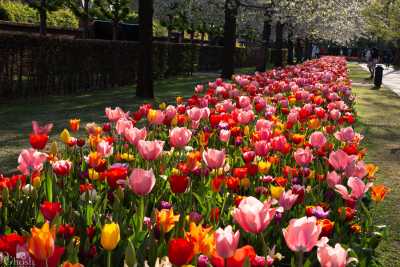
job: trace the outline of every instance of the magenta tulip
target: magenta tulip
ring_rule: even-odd
[[[208,149],[207,150],[203,152],[202,156],[203,160],[209,168],[214,169],[222,168],[225,162],[225,152],[224,150]]]
[[[181,127],[178,127],[171,130],[170,129],[169,137],[170,145],[173,147],[182,148],[186,146],[190,141],[192,134],[192,132],[188,129],[184,127],[180,128]]]
[[[268,142],[264,140],[259,141],[255,142],[254,146],[254,150],[256,154],[256,155],[261,156],[263,157],[268,155],[270,148],[270,146]]]
[[[237,208],[234,209],[233,214],[234,220],[242,227],[244,231],[256,234],[260,233],[265,230],[275,216],[276,210],[275,208],[271,208],[272,201],[266,201],[263,203],[254,197],[250,196],[242,200]]]
[[[129,177],[128,181],[128,185],[131,190],[136,194],[142,196],[149,194],[152,190],[155,184],[156,180],[152,169],[150,170],[146,170],[138,168],[134,169],[133,169]]]
[[[291,219],[287,228],[282,230],[286,243],[290,250],[297,252],[310,252],[313,248],[318,242],[319,236],[323,227],[317,224],[317,220],[316,217],[304,217],[299,219]]]
[[[156,160],[161,154],[163,150],[164,142],[165,141],[158,141],[160,140],[152,141],[139,140],[137,147],[138,150],[143,159],[148,160]]]
[[[223,258],[228,258],[233,256],[237,248],[239,243],[240,233],[239,231],[233,232],[232,228],[233,227],[229,225],[224,229],[220,228],[216,230],[215,234],[216,248],[218,255]]]

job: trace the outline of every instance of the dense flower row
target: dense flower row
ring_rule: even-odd
[[[109,121],[103,124],[89,123],[81,130],[79,119],[71,119],[69,127],[60,133],[60,141],[47,145],[52,124],[41,126],[35,121],[29,138],[32,148],[22,150],[18,160],[20,173],[10,177],[0,176],[1,202],[0,246],[5,264],[12,264],[11,259],[33,262],[38,266],[56,266],[63,261],[63,266],[136,266],[239,266],[336,266],[361,263],[364,267],[373,261],[375,249],[381,238],[383,229],[372,224],[370,206],[384,199],[388,189],[382,185],[372,185],[377,166],[363,162],[366,150],[359,144],[364,137],[351,128],[355,121],[354,100],[344,58],[326,57],[299,65],[249,76],[243,75],[234,77],[234,83],[219,79],[206,85],[196,85],[194,95],[187,100],[178,96],[176,105],[160,104],[158,108],[146,103],[134,112],[126,112],[119,108],[104,110]]]

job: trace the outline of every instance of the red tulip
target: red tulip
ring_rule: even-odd
[[[181,266],[187,264],[191,261],[194,255],[194,247],[193,243],[190,242],[185,239],[181,238],[177,238],[171,240],[168,245],[168,257],[171,263],[176,264],[174,265]]]
[[[217,255],[213,255],[211,259],[212,266],[217,267],[242,267],[248,258],[250,262],[256,257],[256,253],[253,247],[249,245],[246,245],[236,250],[233,256],[227,259],[227,266],[224,266],[224,259],[221,257]]]
[[[46,220],[51,221],[62,211],[61,204],[62,203],[56,202],[51,202],[45,201],[41,204],[40,209],[40,210]]]
[[[188,176],[178,175],[171,175],[169,178],[170,188],[171,186],[171,191],[174,193],[184,193],[186,190],[188,186],[189,182],[189,178]]]
[[[46,134],[37,134],[31,133],[29,137],[29,141],[31,145],[34,149],[38,149],[39,150],[44,149],[46,145],[49,138],[50,137]]]
[[[70,173],[72,166],[72,162],[68,160],[60,160],[53,163],[52,166],[54,173],[58,176],[66,176]]]
[[[15,257],[16,255],[16,249],[17,245],[22,246],[24,245],[26,241],[24,237],[16,233],[13,233],[9,234],[0,236],[0,252],[5,252],[9,254],[10,256]]]
[[[108,185],[113,189],[117,188],[118,186],[118,181],[121,180],[126,180],[126,179],[128,175],[128,170],[126,167],[120,166],[115,166],[113,167],[112,167],[105,172],[105,177],[106,175]]]

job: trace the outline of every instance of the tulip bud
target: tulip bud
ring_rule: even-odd
[[[115,223],[111,223],[109,224],[105,224],[103,227],[101,234],[101,244],[104,249],[108,251],[110,251],[114,250],[117,246],[120,240],[120,232],[119,225]]]

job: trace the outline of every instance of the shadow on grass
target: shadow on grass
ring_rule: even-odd
[[[0,173],[9,173],[16,170],[18,155],[22,149],[30,146],[28,142],[28,137],[31,130],[31,121],[36,120],[40,122],[54,122],[54,128],[50,139],[55,139],[62,130],[68,126],[69,119],[74,118],[80,118],[82,127],[89,122],[96,122],[101,123],[106,121],[104,113],[104,109],[109,106],[113,107],[118,106],[126,110],[135,111],[142,103],[151,103],[157,105],[162,102],[170,103],[174,103],[177,96],[190,97],[193,93],[195,85],[213,80],[218,77],[214,74],[204,74],[188,77],[179,77],[155,82],[155,99],[149,99],[139,98],[135,96],[136,90],[135,86],[129,86],[86,92],[80,95],[54,96],[50,96],[43,98],[34,97],[26,100],[14,100],[10,101],[6,104],[2,103],[0,110]]]

